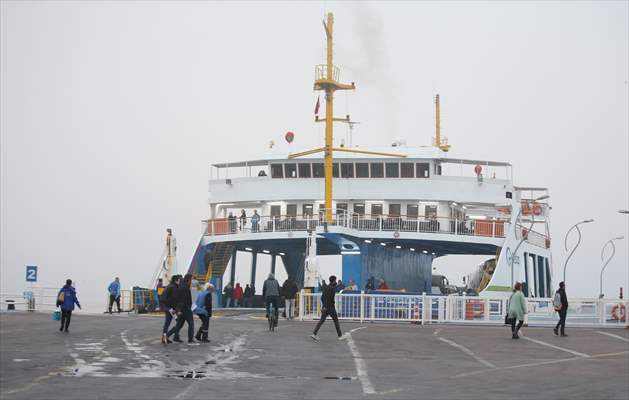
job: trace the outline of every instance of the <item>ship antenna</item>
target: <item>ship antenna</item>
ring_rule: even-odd
[[[440,99],[439,94],[436,94],[435,99],[435,103],[436,125],[436,135],[434,145],[439,148],[446,153],[450,149],[451,145],[448,145],[448,141],[446,137],[443,138],[443,140],[441,139],[440,126]]]

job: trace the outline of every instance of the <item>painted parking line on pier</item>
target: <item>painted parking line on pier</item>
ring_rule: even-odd
[[[600,331],[595,331],[598,333],[604,335],[627,342],[629,342],[629,339],[626,338],[621,336],[606,332]]]
[[[551,344],[540,340],[531,338],[527,336],[524,336],[521,331],[520,333],[520,337],[526,340],[551,348],[569,353],[575,355],[579,357],[588,358],[590,357],[590,355],[582,353],[569,349]]]
[[[456,343],[448,339],[442,338],[444,337],[439,337],[438,339],[458,349],[472,357],[477,361],[486,366],[493,369],[497,368],[494,364],[476,355],[476,354],[466,347],[462,345]]]
[[[357,373],[358,379],[360,380],[364,394],[376,394],[375,390],[368,376],[366,364],[353,340],[351,335],[352,333],[361,329],[365,329],[367,327],[360,327],[350,330],[347,334],[347,343],[349,347],[353,357]]]

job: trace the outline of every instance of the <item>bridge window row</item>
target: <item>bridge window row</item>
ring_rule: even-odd
[[[333,177],[352,178],[429,178],[429,163],[397,162],[368,162],[342,163],[333,163]],[[322,178],[325,176],[324,167],[324,163],[277,163],[271,165],[271,178]]]

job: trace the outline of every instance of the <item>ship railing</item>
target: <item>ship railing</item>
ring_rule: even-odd
[[[431,233],[493,237],[504,237],[509,225],[508,221],[502,220],[474,220],[470,219],[462,220],[438,217],[394,216],[375,215],[337,212],[332,215],[332,221],[329,225],[364,231],[375,231]],[[324,225],[323,212],[319,215],[307,215],[299,217],[291,215],[260,216],[256,218],[247,217],[244,221],[238,218],[220,218],[203,221],[205,225],[204,234],[209,236],[248,233],[262,233],[296,231],[310,231]]]
[[[518,224],[516,231],[516,239],[521,240],[524,236],[527,242],[536,246],[543,248],[550,248],[550,238],[543,234],[534,230],[530,230],[526,227],[522,225]]]
[[[503,325],[508,308],[508,298],[489,298],[473,296],[450,296],[395,292],[390,294],[385,291],[342,291],[335,296],[336,307],[339,319],[361,321],[381,321],[427,323],[464,323]],[[629,301],[620,299],[571,299],[567,317],[568,324],[575,326],[629,326],[626,311],[629,307]],[[550,298],[527,298],[528,313],[524,322],[533,325],[554,326],[558,321],[558,314],[555,312]],[[299,297],[299,319],[304,320],[316,320],[321,317],[321,293],[312,293],[301,290]]]

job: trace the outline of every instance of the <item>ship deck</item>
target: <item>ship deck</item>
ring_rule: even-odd
[[[163,346],[159,342],[162,320],[159,316],[73,314],[69,335],[60,333],[48,313],[0,313],[0,399],[83,399],[87,398],[114,399],[132,398],[141,399],[243,398],[304,399],[338,398],[349,399],[379,398],[534,399],[560,398],[583,399],[601,398],[629,399],[629,329],[568,329],[569,338],[555,337],[549,328],[523,327],[524,339],[512,340],[506,327],[393,324],[363,324],[342,322],[342,330],[351,333],[351,340],[338,341],[330,320],[322,327],[320,343],[308,338],[314,323],[280,320],[279,332],[269,332],[262,314],[249,311],[227,313],[219,310],[210,325],[211,344],[198,346],[174,345]]]

